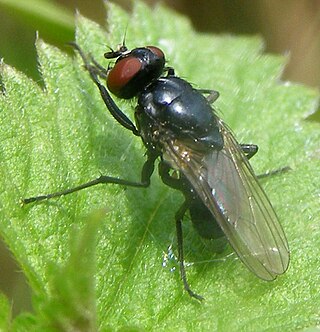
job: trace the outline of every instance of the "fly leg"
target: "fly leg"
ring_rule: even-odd
[[[258,180],[259,179],[262,179],[267,177],[281,174],[287,172],[291,170],[291,168],[290,166],[287,166],[273,170],[266,171],[265,173],[257,175]]]
[[[220,95],[218,91],[207,89],[198,89],[199,92],[203,94],[208,94],[208,95],[207,99],[210,104],[211,104],[216,101],[219,97]]]
[[[258,146],[253,144],[240,144],[242,151],[245,153],[248,160],[255,155],[258,151]],[[280,174],[291,170],[292,169],[288,166],[287,166],[271,171],[269,171],[265,173],[257,175],[257,176],[259,179],[263,178]]]
[[[98,77],[106,78],[107,74],[107,70],[106,70],[93,59],[89,60],[84,53],[80,46],[75,43],[69,43],[78,52],[82,59],[86,69],[89,73],[92,80],[95,83],[99,90],[102,98],[109,111],[114,118],[124,127],[129,130],[135,135],[140,136],[139,132],[132,121],[125,115],[115,103],[109,93],[105,86],[101,84]]]
[[[190,200],[192,199],[189,193],[190,189],[186,182],[179,178],[174,177],[169,174],[171,168],[165,162],[161,161],[159,164],[159,174],[161,178],[164,183],[172,188],[182,191],[187,197],[189,196],[191,198],[186,198],[184,202],[175,215],[176,227],[177,238],[178,250],[178,256],[180,267],[180,274],[184,285],[184,289],[187,291],[190,296],[195,298],[201,301],[205,299],[203,297],[193,292],[190,287],[187,280],[185,268],[184,263],[183,238],[182,223],[183,218],[186,212],[190,206]]]
[[[157,156],[156,154],[149,154],[147,159],[143,166],[141,173],[141,182],[136,182],[102,175],[94,180],[90,181],[75,187],[53,193],[49,194],[41,195],[23,199],[21,204],[28,204],[34,202],[38,202],[56,197],[64,196],[81,190],[87,188],[94,186],[98,184],[115,184],[132,187],[138,187],[147,188],[150,184],[150,179],[152,174],[154,170],[154,163]]]
[[[254,156],[258,151],[258,146],[254,144],[240,144],[242,150],[245,154],[248,160]]]
[[[181,278],[183,282],[184,286],[184,288],[188,293],[190,296],[195,298],[201,301],[205,299],[201,296],[193,292],[190,287],[187,280],[185,268],[184,263],[183,239],[182,222],[182,220],[184,216],[190,205],[189,200],[185,200],[185,201],[182,205],[177,212],[175,216],[176,224],[176,228],[178,247],[178,257],[180,265],[180,270]]]

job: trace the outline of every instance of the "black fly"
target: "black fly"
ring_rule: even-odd
[[[210,239],[219,237],[224,234],[239,257],[248,268],[261,279],[272,280],[286,271],[289,263],[289,251],[287,241],[271,203],[259,183],[248,161],[259,150],[256,145],[239,144],[227,126],[215,113],[211,105],[220,95],[215,91],[195,89],[186,81],[176,76],[173,69],[165,67],[165,55],[158,47],[150,46],[128,50],[124,44],[116,50],[105,53],[107,59],[116,58],[115,66],[106,70],[92,58],[88,59],[78,45],[73,43],[73,47],[78,51],[91,78],[100,91],[103,100],[112,116],[124,127],[137,136],[141,137],[147,150],[147,158],[141,173],[141,181],[137,182],[104,176],[76,187],[55,193],[24,199],[25,204],[68,194],[94,185],[111,183],[135,187],[149,187],[155,161],[159,158],[159,174],[165,184],[184,193],[185,201],[175,214],[178,247],[181,275],[185,290],[192,296],[200,300],[204,298],[191,290],[187,281],[184,263],[182,221],[185,214],[189,209],[191,219],[195,228],[202,237]],[[135,124],[119,109],[108,91],[120,98],[129,99],[137,96],[138,104],[135,111]],[[99,78],[106,79],[107,88],[101,84]],[[179,176],[172,176],[172,170],[176,170]]]

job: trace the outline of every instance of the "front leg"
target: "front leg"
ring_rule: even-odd
[[[132,121],[125,115],[115,103],[105,86],[100,83],[98,76],[105,78],[107,75],[107,71],[92,58],[90,62],[84,53],[80,46],[75,43],[70,43],[70,45],[74,47],[82,58],[85,67],[89,73],[92,80],[95,83],[99,90],[102,98],[109,111],[114,118],[124,127],[132,132],[135,136],[140,136],[139,132]]]

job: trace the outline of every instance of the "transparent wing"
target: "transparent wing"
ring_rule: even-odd
[[[272,205],[260,185],[246,157],[231,132],[220,119],[220,126],[224,141],[224,148],[220,151],[212,151],[205,155],[185,146],[181,141],[166,141],[165,156],[174,168],[179,169],[184,174],[215,218],[239,257],[248,268],[259,277],[265,280],[272,280],[286,271],[289,263],[289,250],[286,238]]]

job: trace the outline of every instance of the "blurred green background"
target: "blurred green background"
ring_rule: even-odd
[[[320,79],[320,2],[316,0],[258,0],[254,1],[246,0],[235,0],[213,1],[199,0],[195,1],[179,0],[163,0],[168,6],[189,17],[195,28],[200,31],[219,33],[252,34],[260,34],[265,38],[267,52],[290,53],[290,60],[284,72],[284,78],[314,86],[319,86]],[[40,36],[47,41],[67,50],[65,43],[73,39],[73,15],[77,9],[84,15],[102,24],[105,24],[105,13],[103,0],[94,0],[90,1],[80,0],[0,0],[0,56],[5,58],[6,62],[22,70],[32,77],[39,78],[36,69],[36,57],[34,47],[35,31],[39,31]],[[125,9],[130,11],[131,1],[121,0],[112,1],[118,3]],[[144,0],[152,6],[157,0]]]
[[[189,17],[195,29],[199,31],[217,33],[248,34],[260,34],[264,38],[266,51],[283,54],[289,53],[290,57],[287,65],[283,73],[283,79],[318,87],[320,82],[320,1],[316,0],[223,0],[215,1],[199,0],[195,1],[185,0],[162,0],[168,6]],[[74,40],[74,14],[77,9],[84,15],[103,25],[105,24],[105,12],[103,0],[0,0],[0,56],[7,63],[22,71],[40,83],[41,79],[37,69],[37,63],[34,43],[37,30],[42,39],[57,46],[67,52],[72,52],[64,43]],[[4,244],[0,243],[0,289],[11,299],[14,314],[31,309],[30,292],[19,268],[11,257]],[[130,12],[131,1],[119,0],[114,1]],[[144,1],[152,6],[157,0]]]

